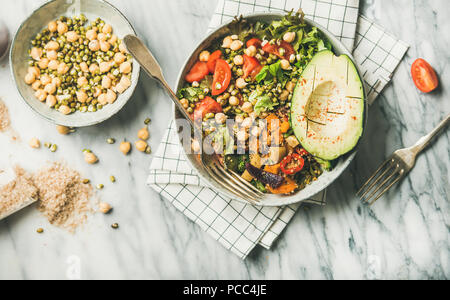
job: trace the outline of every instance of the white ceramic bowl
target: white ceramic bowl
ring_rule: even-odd
[[[69,115],[65,115],[55,110],[48,107],[45,103],[41,103],[34,95],[34,90],[24,82],[24,76],[26,75],[28,67],[28,51],[31,47],[31,42],[38,33],[51,21],[63,15],[70,17],[83,14],[91,21],[99,17],[107,23],[111,24],[114,32],[120,39],[129,34],[135,34],[135,31],[127,19],[113,6],[107,2],[102,0],[54,0],[44,4],[33,12],[21,25],[15,35],[10,52],[10,64],[12,75],[14,79],[18,90],[26,104],[30,107],[37,113],[46,119],[56,124],[74,127],[82,127],[97,124],[109,118],[118,112],[127,102],[133,93],[138,81],[140,68],[137,63],[133,63],[133,69],[131,78],[132,84],[124,93],[119,95],[116,101],[112,104],[107,105],[96,112],[90,112],[82,113],[78,111]]]
[[[268,194],[259,205],[264,206],[282,206],[297,203],[308,199],[312,197],[325,189],[339,177],[349,165],[356,155],[356,149],[339,159],[337,164],[332,171],[323,173],[317,180],[309,185],[304,189],[293,195],[284,196]],[[179,75],[177,82],[177,91],[183,87],[184,83],[184,78],[198,58],[199,53],[205,49],[216,39],[229,33],[228,27],[231,23],[227,23],[207,36],[199,45],[185,63]],[[247,203],[245,200],[237,198],[228,192],[204,171],[201,166],[196,155],[187,153],[186,157],[191,166],[197,170],[201,178],[210,184],[212,188],[234,199]],[[348,55],[353,61],[357,67],[357,65],[351,54],[341,42],[327,30],[318,24],[310,20],[304,20],[310,25],[318,28],[328,39],[332,43],[334,52],[339,55],[344,54]],[[250,15],[243,17],[251,22],[261,21],[268,22],[282,18],[285,14],[271,13],[264,13]],[[181,113],[174,107],[174,115],[176,120],[183,118]],[[365,116],[364,127],[367,121],[367,101],[365,101]],[[363,73],[359,72],[360,76]],[[183,137],[180,134],[180,139]]]

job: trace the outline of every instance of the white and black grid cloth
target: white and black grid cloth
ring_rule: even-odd
[[[269,249],[273,243],[289,222],[298,208],[299,204],[282,207],[257,207],[246,205],[223,196],[208,187],[187,162],[178,141],[173,120],[164,135],[163,139],[151,163],[148,184],[190,219],[196,223],[224,246],[244,259],[257,244]],[[353,53],[362,70],[368,93],[368,100],[371,104],[389,81],[395,69],[407,51],[408,46],[366,18],[358,15],[359,0],[219,0],[217,8],[212,18],[209,29],[214,29],[238,15],[268,11],[287,11],[302,8],[307,17],[324,26],[334,34],[350,49],[354,49]],[[326,190],[307,202],[325,206]]]

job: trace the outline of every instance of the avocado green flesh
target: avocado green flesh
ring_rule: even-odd
[[[338,57],[328,50],[324,50],[315,55],[302,74],[295,89],[291,106],[291,119],[294,132],[301,145],[309,152],[315,156],[324,160],[333,160],[351,151],[357,144],[363,132],[364,112],[364,95],[363,84],[355,66],[348,56],[342,55]]]

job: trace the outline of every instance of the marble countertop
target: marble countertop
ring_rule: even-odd
[[[98,193],[101,199],[113,204],[114,212],[110,215],[94,215],[83,229],[73,235],[50,226],[35,208],[30,207],[0,222],[0,279],[70,279],[79,277],[83,279],[373,279],[446,279],[450,278],[449,193],[450,156],[448,129],[419,159],[416,167],[406,179],[371,208],[362,205],[355,195],[357,188],[389,154],[398,148],[411,145],[431,129],[450,111],[448,83],[450,79],[450,35],[450,7],[446,0],[421,1],[421,5],[409,0],[388,1],[378,0],[364,0],[361,11],[410,44],[411,48],[395,75],[393,81],[371,109],[368,130],[356,159],[348,170],[329,189],[327,207],[302,208],[270,251],[257,248],[244,262],[225,249],[144,184],[152,156],[136,153],[124,158],[116,147],[105,142],[108,137],[133,139],[145,118],[150,117],[151,146],[156,149],[171,113],[170,101],[156,83],[143,74],[133,98],[119,114],[101,125],[80,129],[69,137],[57,134],[55,127],[34,114],[20,99],[10,75],[7,61],[0,62],[0,96],[10,109],[12,125],[23,142],[11,142],[9,135],[0,134],[0,166],[18,163],[31,171],[43,166],[46,161],[65,160],[93,182],[106,184],[106,188]],[[145,0],[112,0],[114,4],[131,20],[162,65],[169,82],[173,84],[184,60],[204,34],[217,1],[152,0],[151,5]],[[439,73],[443,89],[432,95],[421,95],[413,86],[409,73],[410,64],[418,57],[425,57]],[[16,0],[3,2],[0,17],[14,33],[22,21],[42,1]],[[26,143],[33,137],[58,144],[59,148],[55,154],[43,149],[37,151],[29,148]],[[85,165],[81,151],[85,148],[93,149],[100,157],[101,163],[94,166]],[[109,225],[115,222],[120,224],[120,230],[112,230]],[[113,186],[108,179],[111,174],[118,178]],[[37,227],[45,228],[45,234],[36,234]]]

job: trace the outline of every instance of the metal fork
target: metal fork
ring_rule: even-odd
[[[395,184],[408,174],[415,164],[417,156],[429,145],[434,137],[439,134],[441,130],[447,126],[450,120],[450,115],[446,115],[448,116],[429,134],[423,137],[413,146],[409,148],[397,150],[388,160],[386,160],[361,188],[357,193],[363,201],[372,205]],[[383,188],[384,188],[381,193],[377,193]]]
[[[201,154],[201,163],[207,173],[220,185],[232,194],[252,204],[257,204],[262,198],[264,194],[236,173],[226,168],[223,162],[218,159],[217,155],[213,155]],[[170,87],[164,77],[160,66],[150,51],[139,38],[133,35],[126,35],[123,40],[127,49],[130,53],[137,61],[146,72],[150,76],[158,81],[163,87],[169,95],[179,110],[190,123],[194,130],[200,130],[183,107],[173,90]]]

